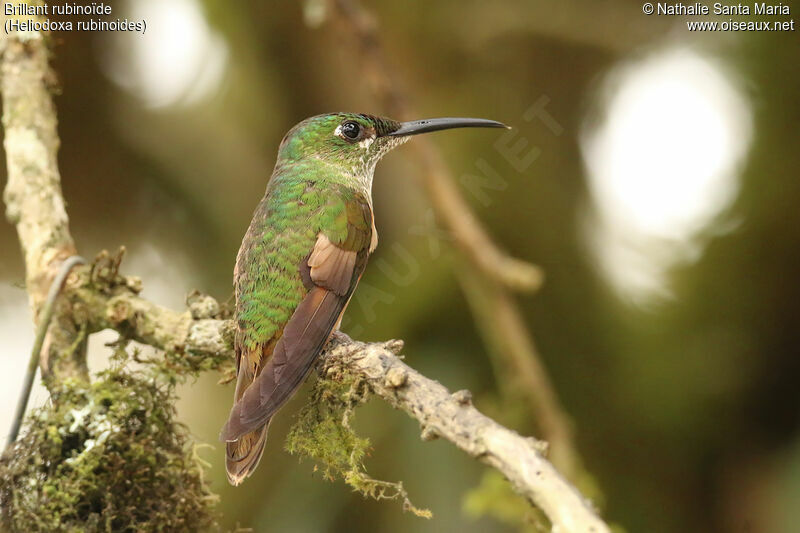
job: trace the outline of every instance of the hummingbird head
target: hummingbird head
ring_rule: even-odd
[[[295,163],[319,161],[339,169],[344,179],[353,180],[370,191],[374,169],[378,161],[391,149],[407,141],[412,135],[446,129],[466,127],[508,127],[501,123],[485,119],[463,118],[441,118],[402,122],[398,122],[391,119],[364,114],[350,113],[333,113],[311,117],[294,126],[282,140],[278,154],[278,166]]]

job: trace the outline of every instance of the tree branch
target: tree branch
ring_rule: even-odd
[[[503,473],[511,482],[516,491],[543,510],[553,525],[553,531],[605,532],[609,530],[574,487],[570,485],[542,455],[544,443],[521,436],[490,419],[471,406],[469,394],[464,391],[452,394],[442,385],[420,374],[402,362],[395,354],[402,346],[402,342],[360,343],[339,334],[328,344],[322,370],[335,365],[366,380],[373,393],[418,420],[423,429],[423,438],[441,437],[452,442],[466,453]],[[166,351],[212,361],[211,368],[220,362],[233,359],[232,342],[234,326],[231,321],[209,318],[216,306],[206,297],[196,298],[185,312],[179,313],[152,303],[136,295],[138,279],[118,276],[113,270],[104,272],[96,263],[94,269],[85,268],[78,278],[83,282],[71,292],[70,302],[79,315],[85,316],[93,330],[112,328],[132,339]],[[112,266],[118,262],[107,260]]]
[[[469,392],[462,391],[452,394],[441,384],[422,375],[404,363],[395,355],[402,347],[402,342],[364,343],[351,340],[343,334],[337,334],[326,347],[322,372],[335,365],[366,380],[372,392],[394,407],[401,409],[420,422],[425,439],[440,437],[450,441],[467,454],[496,469],[509,479],[516,491],[541,509],[552,523],[554,532],[608,532],[608,528],[596,514],[591,505],[558,472],[541,454],[545,444],[532,438],[525,438],[488,418],[471,405]],[[215,360],[233,359],[232,340],[233,325],[230,321],[206,318],[196,309],[180,313],[152,304],[119,284],[111,295],[104,296],[81,290],[97,328],[103,326],[118,330],[136,340],[167,351],[176,351],[197,357],[209,357]]]
[[[30,305],[37,324],[50,286],[58,271],[60,263],[77,252],[68,228],[68,219],[61,190],[57,159],[59,144],[55,111],[50,92],[54,78],[48,64],[48,53],[41,34],[37,32],[25,32],[0,40],[3,106],[4,144],[7,160],[8,180],[4,193],[7,219],[16,226],[25,261],[26,283]],[[85,353],[85,342],[75,342],[80,334],[79,328],[67,313],[59,312],[63,303],[60,299],[56,305],[56,314],[48,330],[41,358],[42,376],[48,384],[56,375],[88,380]]]

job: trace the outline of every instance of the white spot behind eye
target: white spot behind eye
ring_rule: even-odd
[[[365,150],[368,149],[375,140],[377,134],[373,133],[367,137],[357,143],[360,148]],[[346,140],[353,140],[347,138],[342,131],[342,124],[338,124],[334,131],[334,134],[339,137]]]

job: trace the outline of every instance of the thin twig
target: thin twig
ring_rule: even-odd
[[[86,260],[79,256],[71,256],[61,264],[57,275],[50,286],[37,328],[34,343],[27,368],[22,389],[6,445],[6,449],[10,448],[16,440],[28,403],[34,380],[39,364],[40,356],[45,337],[53,315],[56,299],[61,291],[67,277],[74,266],[80,264],[86,264]]]

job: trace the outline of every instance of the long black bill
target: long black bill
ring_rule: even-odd
[[[457,128],[475,127],[504,128],[509,129],[509,127],[499,122],[491,120],[474,118],[434,118],[405,122],[401,123],[399,129],[387,134],[389,136],[406,136],[442,130]]]

